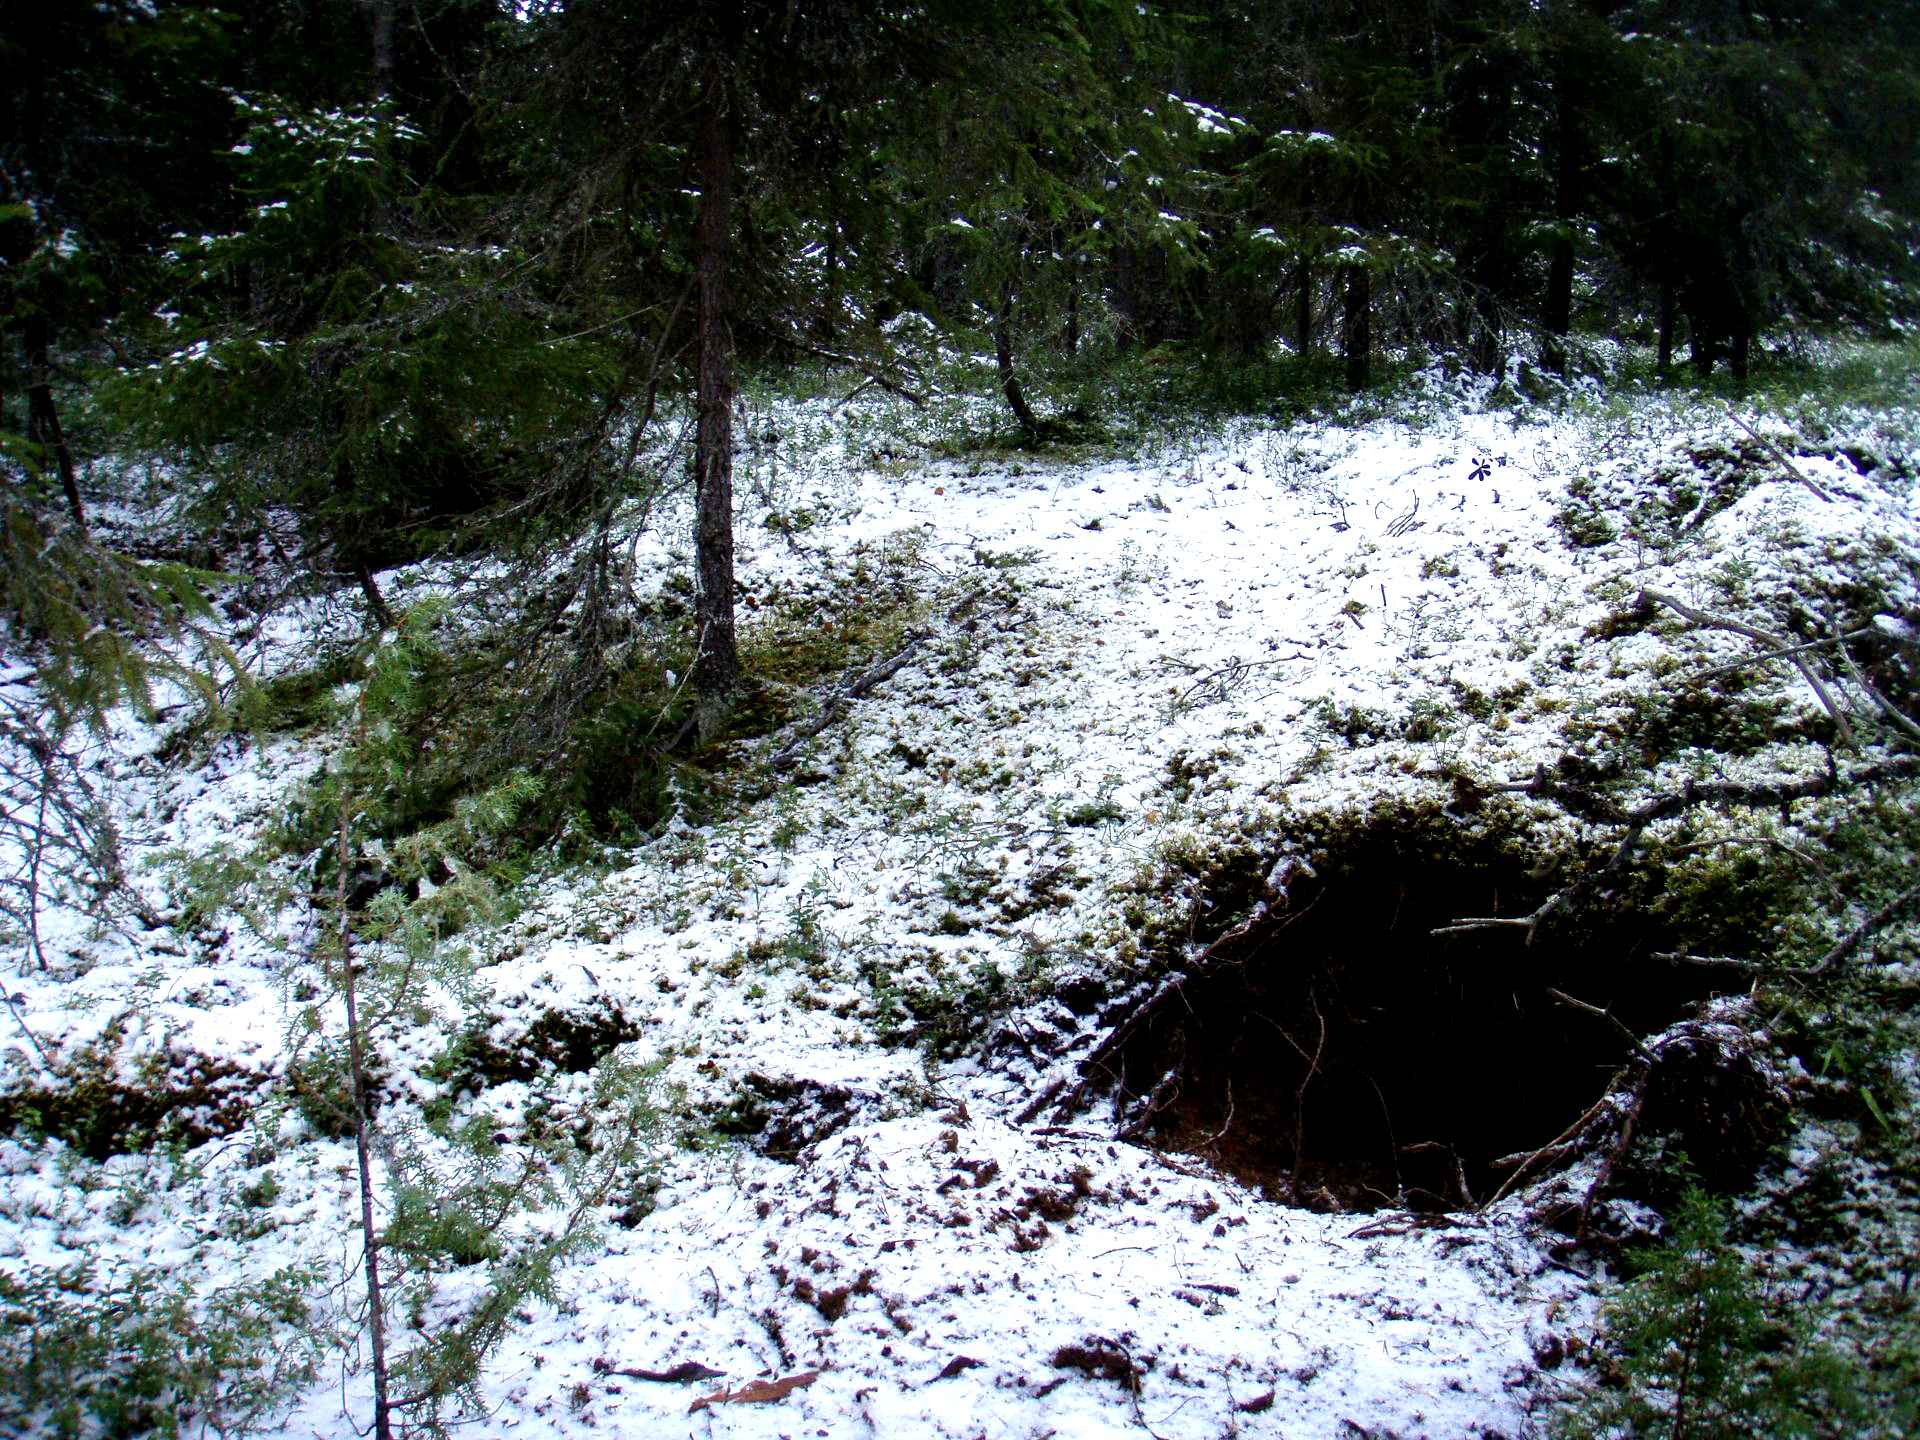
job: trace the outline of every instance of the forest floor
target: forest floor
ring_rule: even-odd
[[[763,672],[830,643],[833,657],[784,697],[797,718],[877,662],[906,657],[788,756],[782,728],[678,776],[686,804],[598,865],[542,869],[520,885],[511,917],[468,933],[471,985],[422,987],[416,1014],[379,1032],[383,1129],[476,1122],[508,1167],[591,1118],[604,1059],[645,1060],[659,1131],[646,1164],[594,1199],[600,1230],[515,1317],[480,1379],[478,1435],[1397,1437],[1540,1434],[1575,1389],[1621,1243],[1652,1228],[1676,1148],[1753,1218],[1840,1174],[1844,1235],[1759,1242],[1771,1272],[1843,1308],[1920,1248],[1920,1197],[1858,1107],[1767,1108],[1823,1092],[1805,1044],[1761,1042],[1748,971],[1655,961],[1672,949],[1814,958],[1861,918],[1868,878],[1904,866],[1897,819],[1830,875],[1845,799],[1677,809],[1595,889],[1624,829],[1609,813],[1497,787],[1542,773],[1619,800],[1820,776],[1912,751],[1830,649],[1810,652],[1827,701],[1765,641],[1698,622],[1643,591],[1792,640],[1841,624],[1884,694],[1908,706],[1920,612],[1920,393],[1891,410],[1809,403],[1777,415],[1644,393],[1537,405],[1431,378],[1395,416],[1282,427],[1246,420],[1070,455],[929,442],[891,402],[783,399],[752,419],[739,482],[742,649]],[[78,1293],[183,1280],[201,1297],[308,1266],[316,1311],[349,1331],[359,1291],[354,1151],[287,1094],[307,1017],[338,1027],[297,907],[256,928],[220,914],[157,930],[53,908],[42,933],[51,968],[7,973],[9,1062],[0,1093],[16,1132],[0,1142],[0,1269],[19,1277],[90,1263]],[[179,913],[162,857],[253,844],[340,742],[340,728],[182,743],[181,722],[122,719],[84,753],[152,909]],[[1630,1090],[1637,1058],[1682,1043],[1726,1052],[1662,1139],[1592,1141],[1517,1167]],[[364,1345],[324,1363],[265,1433],[345,1440],[370,1412]],[[258,617],[250,655],[289,668],[353,611],[350,594]],[[481,1292],[483,1265],[445,1268],[396,1341],[454,1324]],[[666,581],[688,526],[670,503],[636,542],[637,573]],[[1869,963],[1913,986],[1912,924],[1875,935]],[[1908,1127],[1920,1076],[1907,1054],[1902,1093],[1868,1095],[1882,1123]],[[381,577],[397,605],[446,588],[432,566]],[[564,1197],[512,1219],[513,1236],[549,1235],[567,1219]],[[1514,923],[1560,892],[1570,920],[1524,933]],[[486,1064],[436,1064],[459,1036]],[[1510,922],[1440,937],[1431,931],[1476,916]],[[1857,739],[1835,762],[1836,709]],[[1751,1090],[1714,1090],[1731,1064]]]

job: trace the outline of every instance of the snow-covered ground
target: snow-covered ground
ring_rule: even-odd
[[[571,1118],[591,1110],[593,1075],[548,1071],[452,1093],[426,1069],[474,1015],[503,1053],[556,1013],[588,1029],[618,1019],[622,1057],[665,1063],[657,1094],[695,1129],[777,1126],[781,1142],[663,1143],[641,1203],[561,1267],[552,1301],[529,1302],[484,1372],[478,1435],[1443,1436],[1533,1434],[1562,1385],[1554,1366],[1593,1321],[1594,1289],[1530,1222],[1521,1198],[1446,1218],[1287,1209],[1186,1157],[1113,1141],[1109,1108],[1018,1118],[1098,1040],[1104,1005],[1151,978],[1142,925],[1206,912],[1206,856],[1237,846],[1283,850],[1290,816],[1448,800],[1460,775],[1493,784],[1607,745],[1639,707],[1756,643],[1663,618],[1625,624],[1643,587],[1765,628],[1863,603],[1906,634],[1920,617],[1920,525],[1912,431],[1868,414],[1830,417],[1831,437],[1759,419],[1798,477],[1722,413],[1650,400],[1524,412],[1437,400],[1423,419],[1282,429],[1245,422],[1084,464],[1018,457],[902,461],[888,422],[815,403],[781,411],[782,442],[744,455],[739,567],[744,647],[778,650],[860,597],[889,614],[907,662],[807,745],[783,782],[712,817],[678,818],[609,866],[529,880],[516,918],[475,938],[480,995],[464,1013],[437,991],[424,1027],[384,1032],[388,1125],[439,1099],[497,1126],[510,1154],[530,1113]],[[184,1152],[84,1158],[59,1141],[0,1140],[0,1266],[150,1266],[212,1288],[300,1264],[319,1268],[323,1307],[357,1303],[357,1212],[350,1143],[316,1136],[278,1088],[308,1005],[311,968],[226,915],[186,935],[51,916],[44,936],[55,967],[5,976],[23,1023],[54,1056],[139,1087],[184,1093],[219,1135]],[[211,755],[162,761],[160,732],[128,722],[90,753],[91,774],[114,795],[136,882],[167,907],[154,855],[248,844],[324,757],[321,743],[222,741]],[[1799,733],[1825,714],[1797,672],[1779,663],[1753,672],[1774,733],[1739,757],[1683,746],[1658,774],[1720,778],[1820,771],[1825,752]],[[334,1359],[271,1433],[345,1439],[371,1408],[366,1369]],[[8,1020],[9,1092],[31,1091],[43,1066]],[[770,1399],[689,1408],[702,1395],[818,1372]],[[665,575],[683,526],[663,513],[637,552]],[[420,1313],[428,1327],[457,1314],[472,1285],[454,1271]],[[716,1372],[683,1384],[634,1377],[689,1362]],[[1099,998],[1075,1010],[1048,995],[1078,979]],[[773,755],[779,736],[741,747],[749,766]],[[1239,917],[1197,922],[1202,943]]]

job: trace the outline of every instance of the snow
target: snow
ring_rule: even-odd
[[[1582,547],[1568,542],[1569,480],[1582,477],[1614,518],[1689,446],[1737,438],[1730,421],[1646,396],[1615,413],[1578,398],[1559,410],[1514,409],[1435,372],[1405,417],[1287,429],[1249,420],[1157,439],[1133,454],[1067,464],[995,456],[882,465],[875,450],[907,424],[902,411],[781,402],[786,448],[743,466],[739,582],[761,599],[855,587],[933,632],[925,653],[809,745],[800,780],[705,825],[679,816],[600,871],[557,871],[526,882],[516,918],[473,939],[492,1041],[508,1047],[540,1016],[618,1007],[640,1031],[623,1053],[662,1063],[681,1104],[706,1117],[769,1085],[835,1097],[789,1163],[736,1143],[663,1149],[650,1211],[566,1265],[554,1303],[531,1303],[485,1374],[486,1433],[961,1436],[1482,1435],[1523,1433],[1555,1388],[1534,1357],[1592,1321],[1592,1286],[1555,1260],[1517,1198],[1475,1216],[1324,1215],[1277,1205],[1191,1159],[1113,1142],[1103,1106],[1059,1124],[1015,1118],[1047,1081],[1070,1074],[1095,1030],[1038,1000],[1021,1022],[1065,1047],[905,1045],[926,1023],[884,1012],[889,988],[927,996],[1040,963],[1131,982],[1123,905],[1182,846],[1238,834],[1260,841],[1284,802],[1329,808],[1444,793],[1446,769],[1499,781],[1561,754],[1569,720],[1601,718],[1665,683],[1676,654],[1698,664],[1745,654],[1734,636],[1654,629],[1597,642],[1596,627],[1648,584],[1726,609],[1729,565],[1755,602],[1873,582],[1900,608],[1873,623],[1910,636],[1920,549],[1913,480],[1801,456],[1829,502],[1779,471],[1661,533]],[[217,1284],[318,1263],[349,1302],[358,1284],[350,1150],[266,1099],[287,1065],[303,1007],[311,919],[292,907],[255,929],[228,915],[185,937],[102,928],[63,910],[46,927],[59,970],[9,977],[25,1024],[70,1061],[91,1047],[123,1077],[214,1056],[262,1106],[248,1132],[200,1145],[178,1173],[151,1154],[88,1162],[56,1141],[0,1140],[0,1266],[162,1263]],[[248,844],[326,758],[323,741],[222,742],[191,764],[162,759],[164,734],[124,715],[89,760],[137,861]],[[395,1118],[437,1098],[510,1129],[534,1102],[585,1106],[585,1077],[555,1076],[447,1096],[422,1071],[459,1024],[456,1001],[435,991],[424,1028],[388,1042]],[[272,1433],[346,1440],[370,1413],[365,1367],[323,1375]],[[284,661],[333,613],[309,603],[268,616],[255,644]],[[820,1377],[774,1403],[687,1408],[709,1390],[812,1371]],[[263,1173],[278,1186],[243,1245],[215,1223]],[[636,542],[640,570],[666,574],[685,516],[669,515]],[[1139,1388],[1063,1363],[1075,1346],[1137,1367]],[[685,1361],[725,1376],[682,1386],[620,1375]],[[1794,673],[1758,679],[1792,713],[1819,713]],[[1815,747],[1785,742],[1733,766],[1773,773]],[[1520,697],[1486,722],[1462,713],[1467,690]],[[1338,715],[1382,716],[1378,737],[1343,741]],[[1186,791],[1167,778],[1174,752],[1209,760]],[[162,872],[136,862],[134,882],[164,910]],[[762,523],[803,509],[816,519],[798,538]],[[1405,720],[1439,714],[1439,739],[1403,738]],[[3,1041],[25,1086],[40,1068],[20,1043]],[[434,1303],[450,1314],[465,1292],[455,1274]],[[1026,905],[1052,875],[1057,903]]]

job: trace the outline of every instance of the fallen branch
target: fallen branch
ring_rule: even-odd
[[[871,383],[906,400],[916,408],[924,408],[928,402],[926,395],[914,390],[902,381],[891,376],[871,363],[856,356],[828,349],[807,342],[791,341],[795,348],[804,353],[853,369],[866,376]]]
[[[1822,501],[1831,502],[1834,497],[1808,477],[1786,454],[1777,444],[1759,433],[1729,405],[1726,410],[1730,418],[1779,462],[1792,478],[1807,488]]]
[[[1789,658],[1850,640],[1869,637],[1881,633],[1869,625],[1846,633],[1806,642],[1786,648],[1766,651],[1702,671],[1686,677],[1687,683],[1699,684],[1724,674],[1776,659]]]
[[[1107,1062],[1130,1042],[1140,1029],[1180,996],[1189,982],[1220,965],[1235,963],[1248,952],[1311,911],[1312,903],[1297,912],[1275,911],[1262,902],[1247,919],[1216,939],[1202,954],[1167,976],[1123,1017],[1098,1045],[1079,1063],[1080,1076],[1069,1084],[1064,1078],[1054,1081],[1016,1114],[1017,1123],[1028,1124],[1051,1105],[1053,1121],[1060,1121],[1080,1107],[1096,1073],[1108,1073]]]
[[[1845,640],[1863,633],[1859,631],[1847,636],[1841,636],[1835,626],[1834,642],[1851,679],[1860,690],[1868,696],[1887,719],[1910,739],[1920,740],[1920,725],[1890,703],[1868,680],[1846,648]],[[1870,629],[1866,633],[1879,633]]]
[[[1650,1061],[1635,1061],[1638,1073],[1632,1083],[1616,1140],[1601,1163],[1582,1203],[1576,1239],[1585,1241],[1594,1206],[1613,1173],[1630,1149],[1636,1125],[1648,1099],[1655,1067]]]
[[[925,641],[931,637],[932,631],[921,630],[910,633],[906,643],[893,655],[869,668],[848,685],[828,699],[817,716],[797,727],[790,741],[771,757],[769,765],[777,770],[789,768],[798,757],[804,744],[824,731],[840,717],[849,701],[862,698],[904,668]]]
[[[1689,779],[1677,790],[1657,795],[1630,810],[1590,787],[1555,777],[1541,764],[1529,780],[1474,788],[1477,793],[1508,793],[1552,800],[1576,816],[1624,828],[1608,862],[1548,897],[1532,914],[1514,917],[1464,917],[1430,932],[1439,935],[1503,928],[1522,930],[1529,946],[1548,917],[1571,906],[1602,883],[1625,869],[1647,828],[1705,803],[1749,807],[1783,807],[1794,801],[1840,793],[1888,779],[1904,779],[1920,775],[1920,756],[1903,755],[1856,768],[1844,774],[1835,769],[1806,777],[1752,782],[1699,782]]]
[[[1640,597],[1643,603],[1649,600],[1663,605],[1696,624],[1741,635],[1759,642],[1792,661],[1834,722],[1842,744],[1851,747],[1854,741],[1850,726],[1817,674],[1793,641],[1760,629],[1737,619],[1698,610],[1662,592],[1643,590]]]
[[[1246,678],[1254,669],[1275,665],[1293,663],[1314,658],[1307,654],[1302,653],[1254,661],[1232,660],[1226,665],[1201,676],[1176,698],[1172,705],[1175,711],[1181,710],[1194,700],[1196,693],[1204,689],[1207,693],[1194,703],[1209,704],[1226,699],[1231,686]]]
[[[1581,1000],[1553,987],[1545,987],[1545,994],[1556,1002],[1606,1020],[1623,1036],[1631,1048],[1650,1063],[1655,1057],[1635,1033],[1610,1011]]]
[[[1837,943],[1811,968],[1801,973],[1811,976],[1821,976],[1831,973],[1847,962],[1875,935],[1920,908],[1920,883],[1916,883],[1890,901]]]

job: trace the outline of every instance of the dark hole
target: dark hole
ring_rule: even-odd
[[[1158,1147],[1198,1155],[1280,1201],[1329,1209],[1459,1210],[1489,1199],[1512,1169],[1495,1162],[1549,1145],[1592,1106],[1632,1051],[1618,1026],[1549,998],[1550,988],[1611,1011],[1634,1036],[1659,1032],[1704,995],[1699,972],[1648,961],[1656,939],[1630,915],[1584,912],[1527,946],[1515,929],[1437,936],[1430,932],[1465,916],[1526,915],[1546,893],[1513,861],[1436,861],[1401,854],[1391,838],[1376,838],[1339,867],[1321,866],[1322,880],[1295,883],[1288,908],[1227,963],[1202,967],[1121,1052],[1122,1106],[1133,1113],[1153,1095],[1159,1107],[1140,1138]]]

